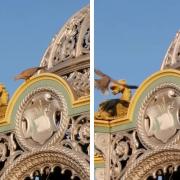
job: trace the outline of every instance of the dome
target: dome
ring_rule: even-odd
[[[162,69],[170,69],[168,68],[179,69],[180,67],[180,31],[178,32],[177,33],[174,39],[171,43],[164,58],[161,68]]]
[[[47,66],[49,70],[50,69],[56,66],[61,63],[61,67],[63,67],[78,63],[78,64],[83,61],[81,57],[77,59],[77,57],[85,56],[89,55],[90,51],[90,19],[89,10],[90,10],[89,6],[86,6],[70,18],[67,22],[55,36],[47,49],[41,61],[40,66]]]
[[[55,36],[47,49],[41,61],[40,66],[47,66],[48,72],[54,73],[60,76],[66,80],[74,91],[75,94],[78,98],[84,96],[88,96],[90,91],[89,77],[90,75],[90,17],[90,10],[89,6],[86,6],[70,18],[67,22]]]

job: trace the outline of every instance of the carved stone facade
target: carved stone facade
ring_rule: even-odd
[[[154,74],[143,82],[132,97],[128,110],[127,117],[107,121],[106,119],[102,120],[95,119],[95,136],[100,137],[95,142],[95,147],[97,152],[95,155],[95,168],[96,180],[147,180],[172,179],[180,179],[180,163],[179,159],[180,149],[180,133],[179,129],[180,125],[180,86],[179,55],[179,46],[180,42],[179,33],[177,33],[175,40],[171,43],[164,60],[160,71]],[[101,163],[98,162],[98,157],[101,157]],[[101,142],[107,142],[104,144]]]
[[[47,65],[47,72],[40,72],[23,83],[14,94],[7,106],[7,110],[0,127],[0,179],[6,180],[53,179],[61,179],[88,180],[90,175],[89,166],[90,132],[89,101],[90,88],[89,81],[90,53],[90,44],[89,33],[90,29],[89,20],[89,5],[78,12],[70,19],[53,39],[41,61],[40,66]]]
[[[168,68],[180,69],[180,32],[177,32],[176,36],[173,41],[172,41],[164,58],[162,65],[161,64],[161,69],[170,69]]]

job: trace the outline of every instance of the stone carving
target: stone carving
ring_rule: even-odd
[[[99,180],[105,180],[105,176],[104,169],[102,168],[96,168],[95,175],[96,179]]]
[[[109,153],[109,148],[110,138],[109,134],[103,133],[95,133],[95,146],[97,149],[97,150],[102,152],[102,155],[105,159],[106,155],[107,157]]]
[[[36,89],[26,96],[22,102],[19,108],[16,118],[16,133],[17,139],[22,146],[26,149],[31,149],[39,147],[46,144],[46,145],[55,144],[58,140],[62,139],[65,133],[66,128],[68,127],[69,119],[67,116],[67,106],[63,96],[58,92],[52,88],[40,88]]]
[[[16,142],[15,138],[14,133],[9,133],[5,134],[1,133],[0,136],[0,177],[4,171],[6,167],[8,167],[9,164],[13,163],[13,162],[18,156],[22,154],[23,151],[19,148]]]
[[[64,98],[62,94],[51,87],[43,87],[32,90],[32,92],[26,95],[22,101],[17,112],[15,134],[0,135],[0,164],[2,168],[0,172],[1,179],[23,179],[28,180],[37,177],[45,177],[49,176],[53,177],[53,172],[58,173],[64,173],[68,170],[71,175],[69,178],[74,179],[89,179],[89,163],[90,125],[89,113],[87,112],[69,118],[67,114],[67,106]],[[59,170],[55,172],[58,167]]]
[[[165,56],[162,64],[161,69],[165,69],[172,68],[179,69],[180,67],[180,32],[177,32],[175,39],[173,40],[169,47]]]
[[[8,93],[4,85],[2,84],[0,84],[0,122],[3,118],[4,119],[8,103],[9,97]]]
[[[64,139],[60,144],[68,148],[72,149],[77,152],[82,154],[81,155],[88,161],[89,161],[90,143],[90,121],[89,114],[87,113],[83,113],[83,114],[75,116],[76,117],[71,117],[69,122],[69,126],[66,132]]]
[[[133,163],[131,165],[130,164],[128,169],[125,173],[121,180],[147,180],[147,179],[149,176],[156,177],[156,172],[159,170],[163,170],[161,171],[166,172],[169,166],[173,167],[176,171],[180,163],[180,153],[179,149],[174,149],[169,147],[161,149],[160,147],[158,150],[152,151],[148,151]]]
[[[80,155],[73,151],[69,149],[63,147],[59,148],[55,147],[50,147],[52,148],[39,149],[35,149],[37,150],[31,152],[25,153],[18,158],[15,162],[8,167],[1,177],[1,180],[15,180],[24,179],[28,177],[32,177],[34,176],[34,172],[39,171],[42,175],[44,168],[49,168],[47,170],[53,171],[56,166],[60,167],[62,173],[66,171],[66,170],[70,170],[72,174],[70,179],[74,179],[76,176],[84,180],[89,180],[89,166],[87,162],[80,157]]]
[[[145,149],[140,146],[140,143],[137,137],[137,135],[136,131],[131,131],[129,132],[123,132],[115,133],[111,135],[111,146],[110,157],[111,161],[110,168],[110,179],[112,180],[116,180],[121,178],[124,173],[127,169],[129,164],[133,163],[136,159],[140,157],[145,151]]]
[[[13,117],[13,127],[15,127],[12,132],[8,132],[0,135],[0,179],[5,180],[17,180],[22,179],[27,180],[32,179],[53,177],[53,173],[66,174],[67,170],[69,173],[68,179],[81,180],[89,180],[89,165],[90,135],[90,119],[88,110],[80,114],[76,114],[75,108],[69,111],[70,115],[68,113],[66,98],[54,85],[50,86],[42,86],[41,82],[35,82],[33,85],[33,90],[29,89],[24,91],[20,96],[17,103],[20,103],[19,107],[14,106],[16,114]],[[90,92],[89,78],[90,74],[89,64],[90,40],[89,6],[84,8],[73,16],[53,39],[42,59],[40,67],[47,67],[47,72],[55,73],[64,78],[76,93],[74,94],[75,98],[80,98],[85,96],[89,96]],[[0,86],[0,112],[2,110],[1,105],[7,105],[8,98],[8,94],[3,87]],[[55,66],[60,63],[64,66]],[[4,112],[2,118],[5,114]]]
[[[152,173],[149,173],[149,176],[147,176],[147,180],[155,179],[159,179],[158,178],[160,179],[162,178],[166,179],[173,180],[179,179],[179,175],[178,168],[177,166],[173,167],[174,164],[170,164],[172,165],[166,165],[163,167],[158,167],[161,168],[156,170]]]
[[[66,28],[64,36],[62,37],[61,41],[57,42],[59,43],[55,53],[54,56],[54,65],[58,63],[67,59],[67,58],[71,58],[75,57],[76,52],[75,49],[78,37],[78,34],[81,23],[81,21],[75,21],[71,23],[66,25]]]
[[[84,34],[84,36],[82,40],[82,52],[85,54],[90,52],[90,28],[88,27]]]
[[[111,142],[110,138],[110,134],[106,133],[95,133],[94,141],[95,143],[95,151],[99,153],[98,155],[102,157],[105,161],[105,166],[101,172],[101,177],[104,176],[104,180],[109,180],[110,174],[109,170],[110,168],[110,150],[109,146]],[[104,170],[104,174],[102,174],[103,172]]]
[[[179,142],[180,134],[179,130],[180,128],[179,116],[180,98],[180,89],[177,85],[173,84],[169,84],[165,83],[166,84],[162,84],[157,87],[147,96],[142,104],[141,111],[140,109],[137,125],[138,132],[139,136],[143,143],[145,145],[150,148],[156,149],[157,147],[166,146],[169,144],[173,144],[177,143],[178,140]]]
[[[90,29],[89,16],[89,6],[84,8],[72,17],[64,26],[61,30],[53,39],[50,45],[46,51],[44,56],[41,62],[41,66],[47,66],[48,68],[49,69],[60,63],[79,56],[83,54],[87,54],[90,50],[90,45],[89,47],[90,42],[89,33]]]
[[[86,96],[90,94],[90,84],[89,80],[90,76],[90,69],[88,68],[89,69],[84,69],[80,72],[77,71],[73,72],[68,76],[64,76],[63,78],[67,80],[67,81],[71,86],[74,90],[78,98],[79,97]]]
[[[65,168],[59,165],[60,166],[50,167],[48,164],[46,167],[42,167],[39,169],[34,171],[31,175],[27,175],[24,180],[32,180],[30,179],[37,180],[35,179],[40,180],[38,179],[46,180],[50,179],[54,180],[59,179],[69,179],[80,180],[80,178],[71,170],[67,167]]]

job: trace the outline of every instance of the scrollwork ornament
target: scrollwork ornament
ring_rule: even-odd
[[[18,109],[15,122],[16,122],[16,128],[15,126],[16,136],[18,141],[22,146],[25,150],[30,150],[41,147],[46,147],[54,145],[57,141],[62,139],[68,126],[69,121],[67,109],[67,105],[65,100],[61,93],[54,89],[50,87],[41,87],[43,88],[38,88],[34,90],[25,97],[22,101]]]
[[[148,94],[145,98],[141,106],[138,117],[137,125],[137,129],[139,137],[141,141],[147,148],[154,149],[161,147],[165,147],[171,145],[175,145],[180,139],[180,134],[179,130],[180,128],[180,124],[179,120],[180,120],[179,114],[180,100],[180,87],[177,85],[173,83],[163,83],[156,87],[150,92]]]
[[[141,156],[145,151],[144,149],[139,147],[138,139],[136,137],[137,132],[135,130],[132,132],[123,132],[115,133],[111,135],[111,142],[112,140],[111,146],[110,159],[111,157],[110,172],[111,180],[116,180],[121,178],[121,177],[127,169],[129,164],[130,164],[137,159],[136,158]]]
[[[69,127],[66,132],[65,138],[64,139],[60,144],[66,147],[70,147],[69,148],[82,154],[87,161],[89,161],[90,143],[90,120],[89,115],[88,113],[84,113],[78,116],[72,117],[71,117],[69,125]]]
[[[24,152],[22,150],[18,148],[17,141],[16,143],[14,133],[5,134],[1,133],[0,134],[0,177],[2,174],[8,166],[10,164],[19,156]]]

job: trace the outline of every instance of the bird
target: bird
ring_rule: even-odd
[[[99,70],[95,69],[95,74],[101,78],[99,79],[95,79],[95,87],[100,90],[103,94],[107,91],[109,90],[110,83],[117,84],[115,85],[119,85],[132,89],[136,89],[139,87],[135,85],[128,85],[123,83],[119,83],[123,81],[118,81],[113,79],[109,76],[105,74]]]
[[[23,71],[19,74],[15,76],[14,80],[17,80],[22,79],[27,80],[31,77],[38,71],[44,69],[46,69],[46,66],[42,66],[44,67],[35,67],[29,68]]]

